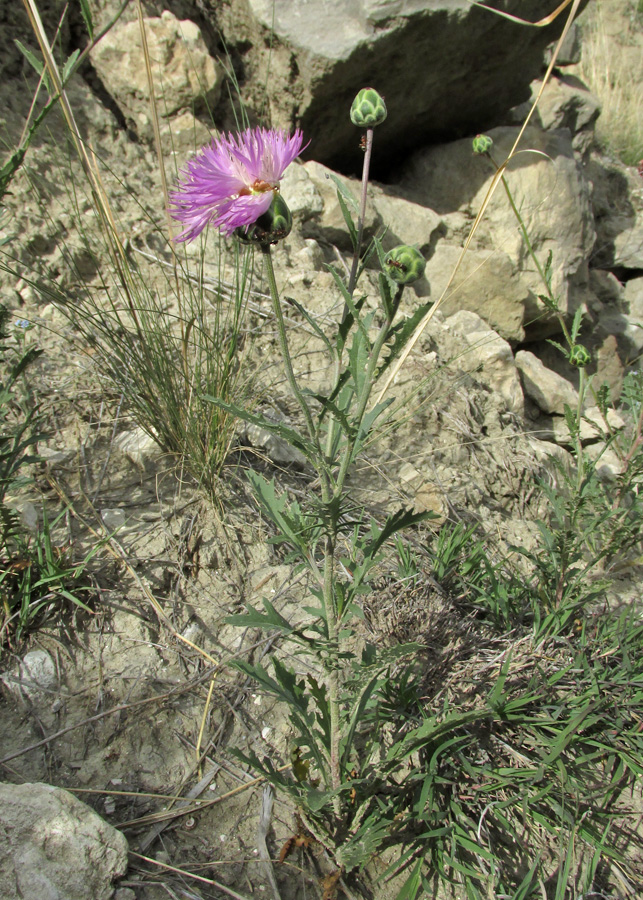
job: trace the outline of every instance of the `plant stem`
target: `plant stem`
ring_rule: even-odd
[[[558,309],[558,305],[555,297],[553,296],[550,283],[544,270],[534,250],[530,240],[528,232],[523,219],[516,205],[507,181],[503,173],[501,177],[502,183],[513,212],[518,222],[527,249],[537,269],[539,275],[544,285],[549,299],[554,305],[556,314],[558,318],[564,335],[571,349],[573,343],[565,322],[564,318]],[[486,153],[498,172],[499,167],[490,153]]]
[[[356,413],[354,418],[355,436],[352,441],[348,442],[346,448],[335,483],[335,496],[340,497],[343,490],[344,481],[353,455],[353,450],[374,385],[374,377],[375,371],[383,345],[389,333],[393,318],[399,306],[404,287],[400,284],[392,308],[392,314],[387,316],[374,342],[368,362],[361,395],[358,399]]]
[[[357,281],[357,274],[360,258],[364,227],[370,166],[370,162],[372,154],[373,136],[373,128],[368,128],[366,132],[366,142],[363,167],[360,212],[358,223],[357,241],[354,252],[348,287],[348,290],[352,297]]]
[[[309,407],[306,402],[300,390],[295,377],[288,345],[285,327],[270,249],[270,244],[261,244],[261,250],[265,260],[269,286],[276,320],[279,342],[287,379],[292,392],[303,414],[309,436],[317,450],[321,461],[321,451]]]

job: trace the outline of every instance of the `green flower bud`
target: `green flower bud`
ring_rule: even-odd
[[[238,227],[233,233],[243,244],[273,244],[288,236],[292,227],[292,215],[288,206],[280,194],[275,192],[269,209],[256,220],[252,225]]]
[[[490,151],[493,145],[493,139],[487,135],[479,134],[472,140],[472,145],[473,153],[477,155],[482,155]]]
[[[578,368],[585,368],[591,361],[591,356],[588,350],[583,345],[577,344],[571,348],[569,359],[569,362],[574,366]]]
[[[423,276],[426,265],[426,261],[420,252],[413,247],[406,245],[400,245],[389,252],[386,256],[384,269],[387,275],[395,282],[402,285],[410,284]]]
[[[383,98],[377,91],[372,88],[365,88],[359,91],[352,104],[350,112],[350,117],[353,124],[358,127],[365,128],[373,127],[382,123],[387,118],[387,109]]]

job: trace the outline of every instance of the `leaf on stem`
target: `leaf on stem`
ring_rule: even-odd
[[[311,443],[293,429],[281,423],[276,422],[260,414],[252,412],[220,398],[205,394],[201,398],[215,405],[234,416],[257,426],[282,439],[305,455],[310,461],[316,460],[316,451]]]

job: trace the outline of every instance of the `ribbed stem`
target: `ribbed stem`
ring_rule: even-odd
[[[320,450],[317,437],[310,410],[300,390],[295,377],[288,345],[285,327],[271,254],[270,244],[261,244],[261,249],[265,260],[269,286],[277,325],[279,343],[288,382],[292,392],[303,414],[309,436],[316,447]]]

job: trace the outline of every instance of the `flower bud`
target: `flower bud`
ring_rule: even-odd
[[[352,104],[350,112],[350,117],[353,124],[358,127],[365,128],[373,127],[382,123],[387,118],[387,109],[383,98],[374,88],[365,88],[359,91]]]
[[[591,356],[588,350],[583,345],[575,344],[570,351],[569,360],[570,364],[578,368],[585,368],[591,361]]]
[[[472,147],[474,155],[482,155],[489,152],[494,144],[492,138],[487,135],[479,134],[472,140]]]
[[[425,271],[426,261],[420,252],[413,247],[406,245],[400,245],[392,250],[386,255],[384,268],[385,272],[392,280],[401,285],[409,284],[421,278]]]
[[[292,215],[288,206],[280,193],[275,192],[269,209],[256,220],[253,224],[235,229],[233,233],[243,244],[273,244],[288,236],[292,227]]]

